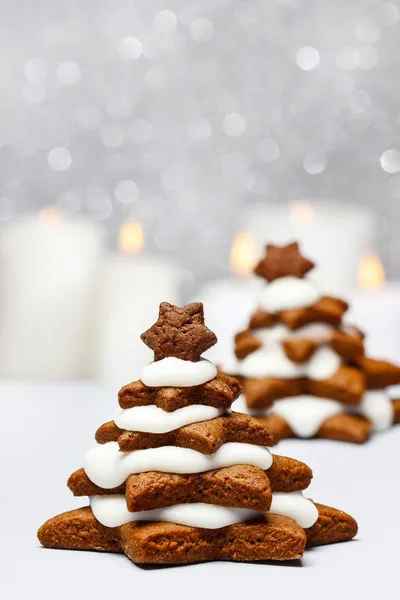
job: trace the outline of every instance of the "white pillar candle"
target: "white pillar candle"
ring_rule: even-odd
[[[360,262],[358,273],[358,291],[348,293],[346,298],[349,302],[351,308],[346,315],[346,321],[357,326],[368,335],[365,341],[367,352],[371,355],[400,364],[400,282],[385,282],[385,274],[380,258],[372,254],[366,254]]]
[[[193,301],[203,301],[206,321],[209,328],[215,332],[218,338],[218,343],[208,351],[207,356],[215,362],[226,363],[232,361],[234,348],[234,336],[240,329],[245,328],[251,315],[257,306],[259,293],[264,281],[252,275],[253,269],[258,259],[256,246],[253,237],[245,231],[239,231],[233,243],[231,253],[231,267],[233,272],[238,277],[210,281],[194,296]]]
[[[68,219],[52,208],[43,210],[37,217],[19,219],[0,230],[0,375],[7,378],[22,379],[74,379],[84,376],[87,344],[87,325],[96,273],[103,240],[102,230],[86,219]]]
[[[323,292],[337,295],[347,290],[356,288],[358,267],[361,256],[371,249],[375,231],[373,215],[367,208],[338,203],[333,200],[314,201],[303,200],[289,204],[272,204],[268,203],[258,204],[246,210],[242,220],[242,226],[254,236],[260,255],[266,243],[281,244],[296,241],[300,242],[302,254],[316,262],[316,267],[310,274]]]
[[[101,268],[100,273],[98,290],[92,367],[91,376],[116,391],[124,385],[139,378],[142,367],[153,359],[153,354],[140,339],[140,335],[157,320],[160,301],[166,301],[180,306],[179,282],[180,276],[179,270],[172,261],[162,257],[145,255],[134,256],[129,254],[140,250],[143,243],[143,233],[137,222],[131,221],[126,223],[121,233],[121,253],[108,256]]]
[[[250,317],[257,306],[261,280],[249,279],[242,280],[232,278],[228,279],[211,281],[206,285],[194,296],[193,301],[202,301],[204,305],[204,312],[207,325],[218,336],[218,344],[212,347],[205,356],[218,363],[227,363],[232,359],[234,348],[234,338],[236,333],[247,326]]]
[[[388,282],[378,289],[374,290],[361,290],[349,295],[350,309],[346,316],[346,322],[356,325],[367,334],[366,347],[369,354],[376,357],[392,361],[400,365],[400,282]]]

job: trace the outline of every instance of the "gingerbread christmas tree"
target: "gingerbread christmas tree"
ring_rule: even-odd
[[[213,560],[284,560],[300,558],[307,546],[350,540],[357,533],[357,525],[353,518],[338,510],[313,503],[301,494],[311,481],[312,472],[305,464],[293,459],[271,454],[272,435],[268,427],[250,416],[232,412],[230,406],[241,392],[241,386],[235,378],[218,373],[214,365],[200,355],[216,342],[216,336],[205,326],[202,303],[194,303],[181,308],[162,302],[157,322],[141,338],[154,352],[154,362],[143,369],[141,379],[122,388],[119,394],[119,410],[113,421],[103,424],[96,432],[97,446],[88,452],[83,467],[69,476],[68,485],[75,496],[90,496],[90,506],[58,515],[45,523],[38,531],[39,541],[46,547],[123,552],[135,563],[177,564]]]
[[[400,421],[400,400],[391,400],[385,389],[400,382],[400,368],[388,362],[365,357],[364,336],[358,328],[344,325],[343,317],[348,307],[347,303],[335,297],[321,295],[306,274],[315,266],[300,254],[298,243],[293,243],[282,247],[268,245],[265,255],[255,268],[255,273],[267,282],[260,295],[259,307],[252,316],[247,329],[237,334],[235,341],[235,352],[238,363],[225,371],[232,372],[240,378],[244,389],[245,406],[242,397],[238,408],[262,417],[263,421],[271,430],[277,440],[285,437],[324,438],[359,443],[365,442],[373,430],[383,430]]]

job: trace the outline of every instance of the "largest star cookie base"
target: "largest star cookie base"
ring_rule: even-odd
[[[140,564],[184,564],[217,560],[241,561],[288,560],[298,559],[302,557],[305,547],[350,540],[357,534],[357,525],[353,518],[341,511],[318,504],[319,518],[315,525],[306,531],[289,518],[277,515],[267,514],[259,519],[215,530],[194,528],[170,523],[131,523],[115,528],[106,528],[97,521],[89,507],[78,509],[61,514],[47,521],[38,531],[38,538],[42,545],[49,548],[72,549],[123,552],[134,562]]]

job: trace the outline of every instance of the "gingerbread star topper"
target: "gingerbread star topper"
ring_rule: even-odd
[[[254,271],[256,274],[270,282],[282,277],[291,276],[302,278],[314,267],[314,263],[302,256],[300,252],[298,243],[294,242],[285,246],[277,246],[269,244],[266,247],[266,253],[263,259],[259,262]]]
[[[196,362],[200,359],[201,354],[217,342],[217,338],[213,332],[205,326],[203,304],[199,302],[189,304],[181,308],[168,303],[164,302],[160,304],[158,320],[155,324],[141,335],[142,341],[154,351],[154,360],[157,361],[167,357],[176,357],[185,360]]]

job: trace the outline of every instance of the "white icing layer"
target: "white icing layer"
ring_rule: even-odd
[[[317,380],[324,380],[334,375],[337,371],[341,364],[341,359],[331,348],[323,346],[317,349],[310,360],[308,362],[297,364],[289,360],[281,346],[276,346],[270,349],[263,347],[245,357],[241,363],[239,373],[244,376],[254,378],[272,377],[290,379],[305,377]]]
[[[380,390],[370,390],[365,393],[360,404],[356,409],[357,412],[369,419],[373,423],[374,431],[383,431],[389,428],[393,423],[394,414],[392,401],[386,393]]]
[[[129,522],[138,521],[171,522],[182,525],[211,529],[216,529],[258,517],[260,513],[249,509],[237,508],[231,508],[203,503],[183,504],[157,509],[132,513],[127,511],[125,496],[110,495],[91,497],[90,501],[92,510],[97,520],[107,527],[116,527]]]
[[[303,497],[302,492],[293,492],[291,493],[274,493],[272,496],[272,502],[270,510],[271,513],[285,516],[294,520],[300,527],[305,528],[311,527],[318,520],[318,511],[315,505],[309,500]]]
[[[161,360],[151,363],[142,368],[141,379],[146,386],[153,387],[160,387],[164,386],[173,387],[188,387],[201,385],[215,378],[217,371],[215,365],[206,359],[202,358],[197,362],[186,361],[175,357],[167,357]]]
[[[285,339],[290,338],[292,332],[284,324],[278,323],[268,327],[256,329],[251,332],[254,335],[260,340],[264,347],[269,348],[274,348],[278,345]]]
[[[206,455],[191,449],[168,446],[153,448],[131,452],[120,452],[118,442],[111,442],[95,447],[87,453],[84,463],[84,470],[92,482],[105,489],[110,489],[123,484],[130,474],[152,471],[175,473],[197,473],[230,466],[243,464],[255,466],[265,470],[272,465],[272,456],[267,448],[243,443],[225,443],[212,455]]]
[[[240,374],[246,377],[256,378],[271,377],[284,378],[291,379],[301,377],[303,372],[303,367],[289,360],[280,346],[272,350],[265,348],[261,348],[253,352],[244,358],[240,365]]]
[[[283,324],[279,323],[272,326],[253,330],[252,333],[262,342],[264,346],[275,345],[285,340],[304,338],[311,339],[320,342],[327,340],[334,329],[331,325],[324,323],[311,323],[299,328],[295,330],[291,330]]]
[[[115,424],[120,428],[131,431],[136,431],[154,433],[165,433],[171,431],[189,424],[210,420],[222,415],[224,411],[210,406],[194,405],[189,406],[178,409],[172,412],[167,412],[160,408],[154,405],[128,408],[130,409],[119,410],[114,419]]]
[[[320,294],[314,286],[306,279],[299,279],[295,277],[287,276],[276,280],[266,285],[261,292],[260,302],[260,306],[265,312],[276,313],[285,310],[291,310],[301,308],[306,308],[312,305],[320,299]]]
[[[313,396],[304,395],[291,398],[285,398],[280,400],[274,404],[273,408],[270,412],[278,415],[285,419],[296,436],[302,438],[311,438],[316,434],[323,423],[328,419],[338,414],[343,412],[343,407],[340,403],[330,399],[313,397]]]
[[[318,341],[323,341],[329,338],[330,335],[335,328],[333,326],[326,323],[318,322],[307,324],[295,330],[289,330],[288,328],[289,337],[294,338],[305,338],[312,339]]]
[[[130,522],[137,521],[171,522],[183,525],[202,528],[215,529],[246,521],[260,516],[259,512],[248,509],[226,507],[203,503],[183,504],[157,509],[132,513],[127,510],[125,496],[121,495],[95,496],[90,498],[91,507],[96,519],[106,527],[116,527]],[[303,497],[301,492],[293,493],[273,493],[270,513],[285,516],[294,520],[299,526],[304,528],[311,527],[318,518],[318,511],[312,502]]]

